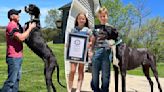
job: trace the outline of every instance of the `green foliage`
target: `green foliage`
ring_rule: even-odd
[[[136,31],[138,30],[132,31],[131,32],[131,39],[135,40],[130,44],[133,44],[133,47],[140,48],[138,47],[147,48],[156,56],[156,58],[157,61],[162,61],[162,58],[164,58],[163,51],[164,51],[163,44],[163,40],[164,40],[161,35],[163,31],[162,30],[163,26],[162,25],[162,18],[158,17],[154,17],[156,18],[148,19],[143,25],[142,23],[141,32],[140,30],[138,34],[136,34]]]
[[[101,0],[103,6],[104,6],[108,9],[109,15],[109,23],[111,24],[119,30],[121,30],[125,28],[126,25],[126,28],[129,23],[131,24],[133,21],[132,19],[134,16],[133,17],[134,13],[134,6],[130,4],[124,5],[123,4],[120,0]]]
[[[48,28],[56,28],[56,26],[55,22],[59,19],[61,15],[59,11],[60,10],[54,9],[52,9],[48,11],[48,16],[47,14],[45,21],[47,29]]]
[[[6,41],[6,38],[4,29],[0,29],[0,43],[2,43]]]
[[[46,17],[45,21],[46,25],[46,29],[43,29],[42,31],[44,39],[48,42],[54,40],[52,41],[57,41],[61,40],[61,37],[59,37],[61,30],[60,29],[56,29],[56,24],[55,24],[58,19],[59,21],[61,14],[59,11],[60,10],[54,9],[52,9],[48,11],[48,15]]]
[[[60,30],[58,29],[46,28],[48,29],[42,29],[42,33],[43,37],[47,42],[52,41],[55,39],[57,39],[58,35],[59,37]]]
[[[60,29],[50,28],[44,28],[46,29],[41,29],[42,34],[44,39],[45,39],[46,42],[52,41],[56,39],[59,39],[60,41],[59,37],[60,39],[59,34],[61,30]],[[0,29],[0,43],[2,43],[6,42],[5,30],[4,32],[5,29]]]
[[[120,35],[124,42],[125,42],[129,45],[131,46],[131,42],[132,43],[134,39],[130,39],[129,35],[132,29],[133,25],[137,22],[136,17],[136,13],[135,6],[131,4],[124,5],[121,1],[122,0],[101,0],[102,5],[106,7],[108,9],[109,15],[109,23],[114,26],[118,30]]]

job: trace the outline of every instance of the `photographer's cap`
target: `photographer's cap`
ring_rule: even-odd
[[[10,20],[10,16],[13,14],[19,15],[17,14],[21,13],[21,10],[12,9],[8,11],[8,17]]]

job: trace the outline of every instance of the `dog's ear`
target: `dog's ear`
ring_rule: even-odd
[[[30,4],[29,5],[29,10],[33,10],[35,6],[36,5]]]
[[[27,14],[29,10],[26,5],[24,9]]]

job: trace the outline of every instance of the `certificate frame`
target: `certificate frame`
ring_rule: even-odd
[[[80,34],[76,33],[68,33],[68,38],[67,42],[68,42],[67,46],[66,55],[66,60],[70,62],[82,63],[86,63],[87,51],[87,45],[89,40],[89,36],[87,35]]]

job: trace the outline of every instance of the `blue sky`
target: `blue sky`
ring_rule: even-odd
[[[164,0],[141,0],[145,2],[144,4],[146,9],[149,9],[151,12],[151,14],[147,17],[150,18],[154,17],[159,16],[164,18]],[[125,3],[123,4],[131,3],[135,5],[136,4],[136,0],[121,0]]]
[[[8,24],[7,11],[12,8],[18,9],[22,9],[23,10],[25,6],[31,3],[36,4],[39,8],[40,6],[41,12],[41,24],[43,28],[45,25],[44,21],[47,14],[47,11],[51,9],[58,8],[72,1],[73,0],[0,0],[0,26],[6,26]],[[145,0],[145,7],[151,10],[151,14],[147,17],[151,18],[156,16],[160,16],[164,18],[164,0]],[[30,17],[24,12],[22,12],[20,16],[20,22],[23,26],[25,22],[29,20]],[[135,1],[137,0],[122,0],[124,4],[130,3],[135,4]]]
[[[56,9],[72,1],[70,0],[0,0],[0,26],[5,26],[7,25],[9,21],[7,17],[7,13],[9,9],[10,10],[11,8],[24,10],[24,6],[28,6],[27,5],[32,3],[33,4],[37,5],[40,9],[41,11],[41,15],[40,20],[41,18],[41,24],[43,28],[45,25],[44,21],[47,14],[47,12],[48,10],[56,8]],[[20,22],[23,26],[24,24],[24,23],[30,19],[30,16],[23,11],[22,13],[21,11],[20,18]]]

